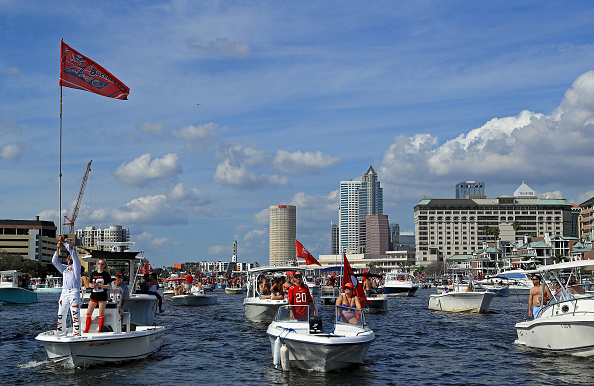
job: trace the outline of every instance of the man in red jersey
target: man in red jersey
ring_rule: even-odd
[[[294,285],[289,288],[288,293],[288,303],[291,305],[309,305],[312,315],[316,315],[313,299],[307,286],[308,285],[303,284],[301,272],[296,272],[293,277],[294,279]],[[290,307],[291,319],[307,320],[308,316],[307,313],[308,307]]]
[[[190,272],[186,275],[185,280],[186,278],[186,291],[187,293],[191,293],[193,281],[193,277]]]

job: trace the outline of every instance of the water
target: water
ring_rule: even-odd
[[[114,384],[129,385],[140,384],[239,384],[256,385],[271,384],[309,385],[314,384],[345,385],[425,385],[429,384],[450,385],[470,384],[499,385],[505,384],[562,385],[591,384],[594,371],[594,359],[549,355],[522,349],[512,344],[516,336],[514,323],[523,319],[527,296],[519,304],[516,297],[493,299],[490,314],[443,313],[427,310],[428,297],[435,289],[418,290],[417,296],[409,298],[389,298],[389,313],[368,315],[368,323],[373,329],[377,338],[370,348],[365,364],[346,372],[316,373],[294,369],[285,373],[273,368],[269,341],[265,333],[266,326],[251,323],[243,317],[242,295],[228,295],[218,291],[219,305],[202,307],[180,307],[165,301],[166,313],[157,316],[158,324],[167,327],[166,344],[160,352],[144,360],[82,369],[66,369],[49,361],[42,345],[34,339],[38,333],[53,328],[56,318],[58,294],[39,294],[40,303],[28,305],[2,306],[0,310],[0,377],[2,384]],[[328,329],[332,307],[318,307]]]

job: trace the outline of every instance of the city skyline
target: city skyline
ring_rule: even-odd
[[[63,89],[62,209],[76,196],[88,161],[94,161],[74,229],[120,225],[130,230],[130,239],[156,267],[182,261],[230,261],[236,239],[238,262],[269,261],[269,205],[296,205],[296,237],[314,256],[330,253],[330,222],[338,224],[339,182],[359,177],[372,164],[383,188],[383,213],[405,233],[414,231],[414,206],[424,198],[454,198],[454,186],[461,181],[484,181],[489,198],[513,194],[523,181],[541,197],[563,198],[577,205],[594,196],[594,186],[585,176],[594,160],[594,64],[593,32],[594,4],[582,0],[567,4],[524,1],[509,3],[438,2],[408,3],[381,1],[362,7],[360,2],[344,1],[339,8],[330,3],[186,2],[131,3],[106,0],[100,7],[85,3],[8,0],[0,4],[0,86],[0,218],[25,220],[37,217],[58,224],[59,124],[60,92],[58,84],[60,40],[101,65],[130,88],[128,100],[116,100],[74,89]]]

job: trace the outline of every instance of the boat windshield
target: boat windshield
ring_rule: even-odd
[[[337,305],[336,308],[336,323],[341,324],[350,324],[357,325],[363,328],[366,324],[363,310],[352,307],[349,307]]]
[[[285,322],[292,321],[290,322],[303,321],[308,321],[310,316],[312,316],[312,312],[308,305],[282,305],[278,310],[274,321],[281,322]]]

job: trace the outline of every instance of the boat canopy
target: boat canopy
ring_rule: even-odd
[[[332,266],[330,267],[324,268],[319,271],[322,272],[329,272],[333,271],[340,272],[342,270],[342,266]]]

